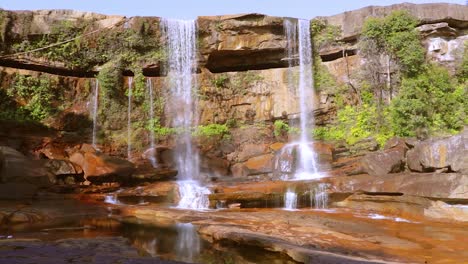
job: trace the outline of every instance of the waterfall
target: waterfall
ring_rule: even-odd
[[[311,205],[315,208],[319,209],[323,209],[327,208],[328,204],[328,200],[327,185],[324,183],[320,183],[313,189],[310,192]]]
[[[172,127],[176,128],[178,132],[175,141],[175,159],[178,172],[179,190],[181,201],[178,206],[179,208],[198,209],[202,209],[207,208],[208,204],[197,204],[189,205],[185,202],[200,195],[205,196],[208,189],[201,187],[197,180],[199,180],[199,157],[197,152],[192,145],[191,128],[196,126],[198,117],[195,98],[196,94],[195,87],[197,86],[196,81],[196,22],[193,20],[186,21],[180,20],[170,20],[164,19],[161,23],[161,30],[166,41],[167,63],[164,68],[166,79],[166,83],[169,87],[170,94],[166,103],[167,109],[171,116],[172,122]]]
[[[153,86],[151,78],[147,78],[147,88],[149,96],[149,112],[150,132],[150,161],[154,169],[157,167],[156,158],[155,140],[154,127],[154,95]]]
[[[131,119],[132,95],[132,89],[133,77],[129,77],[128,80],[128,103],[127,122],[127,159],[130,160],[131,156],[131,143],[132,129],[131,125],[132,125]]]
[[[283,22],[284,30],[285,35],[287,40],[286,47],[286,56],[288,63],[287,79],[288,81],[288,91],[294,98],[297,97],[296,86],[297,86],[297,82],[295,77],[296,73],[296,69],[293,68],[298,65],[297,64],[297,21],[292,19],[285,18]],[[287,97],[287,109],[291,109],[291,99]]]
[[[180,199],[179,203],[177,207],[183,209],[190,209],[194,210],[205,209],[209,207],[209,202],[208,195],[211,193],[209,189],[203,186],[201,186],[199,182],[190,180],[186,180],[182,181],[179,181],[178,184],[179,189]]]
[[[96,148],[96,144],[97,124],[97,119],[98,109],[99,89],[99,83],[98,79],[95,79],[95,85],[93,101],[93,111],[92,115],[93,121],[92,142],[92,146],[95,148]]]
[[[288,72],[288,85],[297,87],[297,89],[292,89],[294,95],[298,95],[299,104],[300,136],[298,141],[290,143],[283,148],[291,148],[293,150],[284,151],[296,156],[288,161],[276,161],[281,167],[276,169],[283,170],[285,166],[292,166],[294,163],[293,180],[304,180],[317,178],[321,177],[317,167],[317,156],[313,149],[311,140],[308,135],[311,131],[313,127],[314,121],[312,112],[314,108],[314,93],[313,66],[312,47],[310,31],[310,22],[307,20],[300,20],[284,19],[284,25],[285,33],[287,40],[287,49],[288,63],[290,68]],[[292,67],[298,68],[299,81],[297,85],[293,77]],[[282,172],[293,172],[291,171],[281,171],[282,179],[288,178],[288,175]],[[280,153],[279,159],[285,158],[282,152]],[[298,63],[293,59],[298,57]]]
[[[288,189],[284,196],[284,209],[287,210],[295,210],[297,207],[297,195],[294,190]]]
[[[313,110],[314,102],[313,62],[310,29],[310,22],[307,20],[298,20],[299,58],[299,85],[300,107],[300,126],[301,132],[300,136],[299,167],[299,178],[314,178],[318,173],[316,162],[316,154],[310,146],[310,143],[308,135],[313,127],[314,121],[313,114],[309,115],[309,113]],[[309,127],[308,124],[312,124]]]

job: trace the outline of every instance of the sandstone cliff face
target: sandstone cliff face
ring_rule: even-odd
[[[260,14],[242,14],[244,15],[198,17],[198,75],[199,123],[206,124],[236,121],[241,128],[232,131],[233,140],[210,146],[204,146],[202,153],[209,157],[206,161],[219,159],[228,162],[219,169],[229,173],[236,171],[241,175],[271,174],[272,170],[264,167],[270,164],[276,151],[268,147],[277,141],[287,140],[273,135],[273,121],[282,118],[295,119],[299,111],[297,95],[289,83],[297,74],[297,68],[287,68],[286,41],[283,25],[284,18],[272,17]],[[61,101],[54,105],[62,110],[60,114],[50,120],[48,124],[67,135],[61,139],[71,146],[79,141],[90,142],[91,131],[90,118],[93,79],[103,64],[118,65],[113,59],[112,55],[138,56],[132,64],[125,64],[120,72],[126,76],[133,76],[136,66],[142,69],[143,75],[151,78],[159,94],[163,95],[164,76],[161,76],[160,66],[164,60],[164,55],[153,56],[161,51],[160,17],[136,17],[128,18],[65,10],[42,10],[18,12],[2,11],[0,15],[1,53],[0,57],[2,93],[12,85],[16,76],[45,76],[56,80],[61,90],[65,91]],[[339,82],[346,83],[356,75],[362,62],[356,43],[365,18],[372,16],[383,16],[397,9],[406,9],[421,20],[420,31],[427,49],[428,57],[452,69],[467,40],[468,20],[468,6],[445,4],[428,4],[422,5],[402,4],[385,7],[369,7],[325,18],[328,24],[340,27],[342,31],[343,46],[320,50],[323,63]],[[22,53],[18,56],[7,55],[22,50],[18,46],[30,44],[56,33],[56,28],[65,24],[75,24],[89,25],[81,32],[84,37],[77,42],[85,43],[89,53],[67,54],[51,57],[44,53]],[[126,145],[126,105],[125,101],[118,109],[106,109],[110,118],[100,119],[105,121],[116,120],[108,130],[100,132],[104,151],[124,156]],[[133,105],[132,120],[138,123],[133,136],[135,152],[143,152],[148,146],[149,135],[145,127],[148,117],[143,103]],[[317,124],[327,124],[333,119],[335,110],[332,93],[321,91],[317,92],[314,112]],[[96,57],[85,65],[71,65],[67,59],[73,59],[73,56]],[[127,78],[123,78],[115,90],[123,99],[128,88]],[[247,162],[252,159],[255,166],[245,169]],[[246,140],[252,133],[261,138]],[[160,144],[171,144],[170,140],[162,139]],[[250,152],[249,158],[238,158]],[[254,151],[259,145],[263,151]],[[35,149],[41,144],[35,141]]]
[[[330,25],[336,26],[341,29],[341,34],[342,46],[325,47],[320,50],[320,56],[327,62],[324,62],[328,69],[340,82],[347,83],[352,76],[357,74],[360,65],[363,63],[356,44],[359,38],[365,20],[370,17],[382,17],[387,15],[396,10],[406,10],[420,21],[420,25],[418,29],[421,33],[427,52],[427,57],[434,61],[447,67],[453,71],[458,61],[463,53],[464,45],[467,39],[468,31],[468,6],[453,4],[416,4],[405,3],[388,6],[371,6],[356,10],[343,13],[328,17],[318,17]],[[348,56],[344,56],[345,52]]]

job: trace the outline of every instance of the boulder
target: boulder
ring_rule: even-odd
[[[244,163],[247,175],[253,175],[269,173],[273,172],[274,157],[275,156],[271,154],[267,154],[261,156],[255,157],[248,160]]]
[[[237,159],[239,162],[243,162],[253,157],[259,156],[267,153],[268,151],[268,146],[265,144],[246,144],[242,146],[242,150],[238,153]]]
[[[376,152],[366,154],[361,161],[361,165],[366,173],[373,176],[380,176],[392,173],[396,173],[404,171],[405,165],[405,155],[408,149],[404,141],[400,139],[392,139],[385,146],[384,150]]]
[[[468,136],[466,131],[464,133],[454,136],[446,138],[425,141],[418,144],[408,152],[406,159],[410,170],[421,172],[430,172],[443,169],[444,170],[450,170],[453,165],[460,170],[463,166],[463,159],[460,159],[468,149]]]
[[[116,182],[124,182],[130,180],[131,176],[134,172],[135,168],[134,164],[126,160],[120,158],[114,157],[99,153],[84,152],[76,152],[70,157],[70,161],[78,165],[83,168],[85,179],[93,183]]]
[[[70,161],[66,160],[49,160],[45,161],[44,166],[49,169],[49,171],[53,174],[59,179],[65,180],[69,177],[73,178],[75,183],[76,182],[82,182],[85,180],[83,176],[84,174],[83,170],[79,165],[75,164]]]
[[[2,146],[0,149],[1,156],[0,175],[0,182],[7,183],[26,183],[41,187],[49,186],[55,183],[56,179],[54,175],[52,174],[43,166],[41,161],[37,160],[32,160],[28,158],[21,153],[11,148]]]

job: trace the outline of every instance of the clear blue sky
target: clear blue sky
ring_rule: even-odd
[[[439,2],[443,2],[465,4],[465,0],[432,1],[432,0],[399,1],[395,0],[361,0],[357,1],[341,0],[229,0],[113,0],[0,0],[0,8],[11,10],[61,9],[70,9],[95,12],[105,14],[109,14],[129,16],[157,16],[169,18],[188,19],[192,19],[204,15],[215,15],[245,13],[249,13],[254,12],[277,16],[285,16],[309,19],[318,16],[324,16],[331,15],[360,8],[369,5],[387,5],[404,2],[418,3]]]

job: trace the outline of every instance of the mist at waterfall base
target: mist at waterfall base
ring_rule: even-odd
[[[290,143],[283,147],[282,152],[288,152],[292,155],[295,152],[297,162],[292,162],[295,164],[284,164],[289,161],[277,161],[276,163],[279,169],[289,166],[294,170],[294,177],[284,176],[280,178],[283,180],[307,180],[320,178],[324,176],[318,170],[317,154],[314,151],[308,133],[313,130],[314,117],[311,113],[314,108],[314,89],[312,48],[309,21],[305,20],[285,19],[283,24],[287,42],[286,55],[288,59],[289,68],[288,73],[288,86],[291,94],[297,98],[299,102],[300,135],[299,140]],[[299,82],[295,83],[293,76],[298,69]],[[294,59],[297,55],[298,60]],[[292,100],[288,97],[288,101]]]
[[[175,155],[176,167],[178,171],[178,181],[180,200],[177,208],[201,210],[209,208],[209,201],[207,196],[211,191],[200,184],[199,157],[197,151],[192,144],[191,127],[197,126],[197,109],[195,97],[196,93],[192,87],[196,87],[196,64],[197,60],[196,39],[197,33],[195,20],[177,20],[163,19],[161,23],[161,31],[166,41],[167,61],[164,70],[167,77],[166,84],[169,88],[170,95],[168,97],[167,110],[172,116],[172,127],[176,128],[181,132],[176,135]]]

